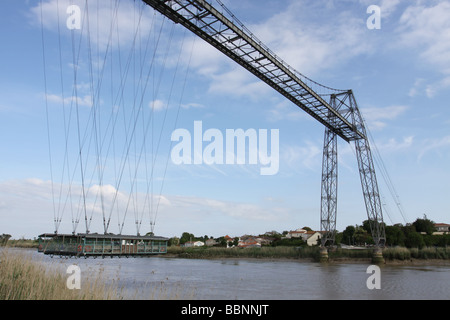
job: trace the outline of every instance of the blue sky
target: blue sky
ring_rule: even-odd
[[[1,2],[0,21],[0,137],[0,232],[30,238],[54,230],[53,217],[63,216],[58,232],[72,232],[72,214],[78,210],[82,183],[78,164],[79,144],[77,133],[98,124],[98,136],[88,133],[83,155],[88,214],[92,216],[91,232],[103,232],[102,212],[112,212],[110,232],[118,232],[121,221],[126,221],[123,233],[136,233],[134,216],[142,217],[141,234],[150,230],[149,221],[155,221],[155,234],[178,237],[184,230],[198,235],[231,236],[297,229],[304,226],[319,230],[321,165],[324,127],[252,75],[178,25],[164,19],[150,8],[122,0],[117,13],[119,24],[109,36],[114,1],[90,1],[87,9],[84,1],[48,0],[39,1],[7,0]],[[396,190],[397,201],[393,201],[379,168],[377,168],[386,224],[412,222],[425,214],[433,221],[449,223],[450,176],[448,168],[450,153],[450,1],[373,0],[311,1],[228,0],[223,2],[258,38],[295,69],[318,82],[334,88],[353,90],[383,163]],[[272,176],[261,176],[259,165],[176,165],[167,159],[172,147],[170,137],[174,129],[182,128],[194,133],[194,121],[202,121],[203,130],[214,128],[224,133],[228,129],[279,129],[279,172]],[[361,224],[366,217],[353,146],[339,140],[338,231],[349,225]],[[112,131],[107,122],[119,113],[126,122],[138,114],[140,119],[124,172],[124,179],[118,184],[123,150],[130,127],[123,125]],[[80,6],[82,13],[89,12],[89,29],[85,23],[82,30],[68,31],[66,8],[72,3]],[[370,15],[366,11],[371,4],[381,7],[381,30],[368,30],[366,23]],[[103,207],[94,197],[101,188],[104,199]],[[101,144],[100,158],[93,157],[101,139],[110,143]],[[76,126],[74,101],[78,101],[79,121]],[[76,231],[85,232],[83,215]],[[81,44],[80,54],[74,59],[73,49]],[[115,196],[118,212],[109,209]],[[123,87],[119,79],[124,79],[125,70],[129,70]],[[70,187],[73,198],[64,197]],[[397,202],[401,203],[403,215],[397,210]],[[98,117],[92,122],[93,109]],[[146,190],[154,196],[146,199]],[[135,172],[139,179],[133,184]],[[101,171],[102,183],[97,180]],[[43,29],[44,51],[41,34]]]

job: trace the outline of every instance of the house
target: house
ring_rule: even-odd
[[[261,243],[259,242],[257,238],[251,236],[247,236],[245,237],[241,237],[239,240],[238,247],[241,248],[247,248],[256,247],[260,248],[261,247]]]
[[[298,230],[291,231],[287,233],[285,238],[291,239],[296,238],[296,239],[300,239],[306,242],[308,246],[313,246],[318,244],[318,242],[321,238],[321,233],[317,231],[310,231],[303,229],[296,229]]]
[[[226,242],[226,246],[227,248],[231,248],[233,247],[233,243],[234,239],[227,235],[224,237]]]
[[[290,231],[286,234],[286,238],[290,239],[295,238],[302,238],[303,235],[307,233],[307,230],[301,229],[296,229],[298,230]]]
[[[219,243],[213,238],[209,238],[211,239],[206,240],[205,244],[207,245],[205,246],[213,246]]]
[[[261,236],[263,237],[258,237],[256,240],[262,245],[270,245],[275,239],[276,238],[265,236]]]
[[[184,247],[200,247],[205,245],[205,243],[201,241],[189,241],[184,244]]]
[[[307,231],[306,236],[305,236],[307,245],[310,246],[318,245],[322,235],[320,232],[316,231]]]
[[[434,226],[436,230],[437,231],[432,234],[438,234],[436,235],[448,233],[450,232],[450,224],[440,223],[435,223]]]

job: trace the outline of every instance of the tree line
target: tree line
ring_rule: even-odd
[[[385,225],[386,239],[386,246],[400,246],[410,248],[437,247],[445,247],[450,244],[450,234],[433,234],[435,231],[434,222],[424,217],[423,219],[419,218],[412,223],[409,223],[405,225],[397,224],[390,226]],[[359,245],[373,244],[374,242],[371,234],[369,220],[365,220],[361,225],[351,226],[347,226],[344,231],[336,234],[336,244]]]
[[[434,222],[425,217],[416,219],[413,223],[390,225],[392,226],[385,225],[386,241],[386,246],[398,246],[410,248],[437,247],[445,247],[450,245],[450,234],[433,234],[435,231]],[[336,233],[336,238],[335,245],[341,244],[362,246],[375,244],[374,243],[371,233],[369,220],[364,220],[361,225],[351,225],[346,227],[344,231]],[[299,239],[287,239],[283,236],[288,232],[278,233],[273,231],[271,235],[272,241],[271,246],[303,246],[307,243]],[[181,245],[189,241],[205,241],[212,238],[206,235],[198,237],[193,234],[185,231],[180,238],[174,237],[169,240],[169,245]],[[224,236],[215,239],[217,242],[216,246],[227,247],[227,240]],[[239,238],[235,237],[232,244],[237,246]],[[310,230],[307,226],[303,228]]]

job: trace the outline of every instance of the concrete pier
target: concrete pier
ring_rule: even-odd
[[[329,261],[328,250],[326,247],[321,247],[320,250],[320,261],[321,263],[325,263]]]
[[[385,260],[382,253],[382,248],[378,247],[373,250],[372,261],[373,264],[385,264]]]

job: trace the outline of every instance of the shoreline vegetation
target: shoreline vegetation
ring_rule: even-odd
[[[320,262],[320,246],[306,247],[270,247],[270,246],[258,248],[229,248],[211,247],[185,248],[172,246],[168,248],[167,255],[173,257],[195,259],[225,259],[227,258],[285,260],[307,260],[315,262]],[[450,262],[450,248],[416,248],[395,247],[391,248],[384,248],[382,252],[386,264],[438,262]],[[373,255],[373,248],[366,248],[349,249],[343,248],[331,248],[328,250],[329,262],[371,262]]]
[[[214,247],[182,247],[173,245],[168,247],[167,257],[195,259],[224,259],[228,258],[239,259],[266,259],[303,260],[320,261],[320,246],[314,246],[311,247],[307,246],[296,247],[292,246],[265,246],[258,248],[236,248]],[[387,247],[382,250],[382,254],[385,262],[390,264],[394,263],[425,262],[430,260],[437,261],[446,261],[450,262],[450,247],[435,247],[409,248],[397,246],[398,247]],[[341,262],[362,261],[371,260],[373,253],[373,248],[369,247],[365,248],[341,248],[337,247],[328,249],[329,262]],[[37,249],[39,243],[35,240],[23,239],[17,240],[9,240],[6,247],[15,248]]]

